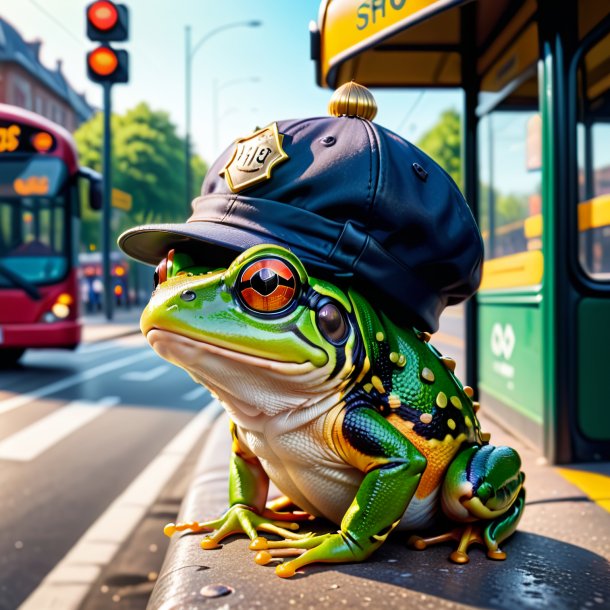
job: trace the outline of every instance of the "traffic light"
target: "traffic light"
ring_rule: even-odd
[[[87,73],[90,80],[94,82],[102,84],[107,83],[111,84],[128,82],[128,55],[127,51],[114,49],[108,46],[101,46],[91,51],[87,55]]]
[[[108,0],[98,0],[88,5],[86,9],[87,36],[90,40],[103,42],[120,41],[126,41],[128,38],[128,10],[126,6],[122,4],[116,4]]]
[[[109,0],[97,0],[86,6],[86,25],[87,35],[90,40],[102,42],[102,45],[91,51],[87,55],[87,72],[89,79],[96,83],[103,84],[128,83],[128,51],[113,49],[108,43],[115,41],[124,41],[128,39],[128,7],[122,4],[116,4]]]

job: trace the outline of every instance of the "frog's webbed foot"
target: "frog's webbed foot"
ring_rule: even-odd
[[[469,562],[468,550],[471,545],[476,543],[487,547],[485,538],[483,534],[483,528],[479,525],[468,525],[455,528],[450,531],[440,535],[424,538],[416,535],[409,538],[407,545],[411,548],[419,550],[423,550],[430,546],[449,541],[458,542],[457,548],[451,553],[449,557],[454,563],[463,564]],[[497,560],[504,560],[507,555],[496,546],[488,547],[487,554],[489,558]]]
[[[288,557],[297,557],[292,560],[283,562],[276,566],[276,574],[281,577],[286,578],[294,576],[296,570],[311,563],[322,562],[342,562],[361,561],[369,554],[347,535],[340,531],[339,532],[320,535],[309,534],[297,540],[270,541],[262,537],[253,540],[249,548],[258,552],[255,558],[255,562],[260,565],[265,565],[276,559],[284,559]]]
[[[219,519],[201,523],[196,521],[177,524],[171,523],[165,526],[164,533],[170,537],[177,531],[190,531],[194,532],[211,531],[209,535],[204,537],[201,543],[201,547],[206,550],[218,548],[222,540],[234,534],[245,533],[252,541],[258,537],[258,530],[278,535],[286,539],[295,540],[301,539],[305,535],[294,533],[299,527],[298,523],[272,520],[265,515],[259,515],[248,506],[237,504],[232,507]]]

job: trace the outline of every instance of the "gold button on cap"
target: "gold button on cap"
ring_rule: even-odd
[[[329,103],[328,111],[331,116],[342,117],[340,116],[357,117],[368,120],[372,120],[377,114],[377,104],[371,92],[365,87],[353,81],[349,81],[337,89],[333,94]]]

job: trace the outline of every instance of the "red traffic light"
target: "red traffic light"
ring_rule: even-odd
[[[129,14],[127,6],[123,4],[117,4],[109,0],[97,0],[86,6],[86,30],[87,36],[90,40],[103,42],[124,41],[128,39],[128,28]]]
[[[117,8],[113,3],[106,0],[100,0],[90,5],[87,9],[87,19],[96,29],[103,31],[107,31],[113,28],[116,24],[119,17]]]
[[[107,83],[111,84],[128,82],[128,53],[123,50],[117,50],[107,46],[100,46],[87,54],[87,71],[89,79],[97,83]]]

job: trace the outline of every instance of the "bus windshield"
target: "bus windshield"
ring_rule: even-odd
[[[67,167],[60,159],[31,156],[19,160],[14,158],[8,160],[0,159],[0,288],[16,287],[23,283],[34,285],[48,284],[62,279],[68,271],[68,211]]]

